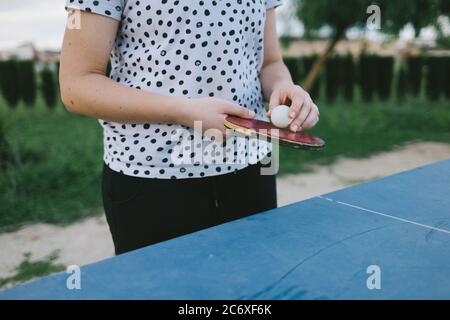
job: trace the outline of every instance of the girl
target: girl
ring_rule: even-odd
[[[267,116],[263,104],[264,98],[269,101],[269,110],[282,103],[290,103],[291,131],[297,131],[313,127],[318,121],[319,112],[309,95],[300,87],[294,84],[282,59],[277,37],[275,9],[283,0],[67,0],[67,8],[70,13],[61,55],[60,82],[62,100],[68,111],[97,118],[104,130],[104,163],[102,186],[104,208],[117,254],[276,207],[275,175],[260,175],[261,161],[270,154],[270,144],[256,146],[250,139],[231,137],[217,147],[211,148],[209,143],[215,143],[210,133],[215,130],[221,135],[226,132],[223,123],[226,114],[249,118]],[[227,155],[220,161],[205,161],[215,155],[222,146]],[[112,69],[109,77],[105,76],[109,56]],[[228,161],[238,156],[241,161]]]

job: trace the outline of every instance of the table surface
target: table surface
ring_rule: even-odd
[[[154,245],[92,264],[81,268],[81,289],[69,290],[65,284],[69,275],[64,272],[1,292],[0,299],[423,299],[450,299],[450,160],[441,162],[304,201],[248,217]],[[369,277],[377,276],[381,288],[369,289],[367,283]],[[369,266],[377,266],[377,274],[368,273]]]

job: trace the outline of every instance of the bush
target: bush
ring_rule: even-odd
[[[446,70],[446,62],[445,58],[441,57],[428,57],[425,62],[427,68],[426,87],[426,91],[427,97],[431,100],[438,100],[444,93],[445,88],[446,84],[445,85],[446,72],[450,72],[449,70]]]
[[[356,70],[352,55],[348,55],[344,57],[343,57],[341,62],[342,64],[342,72],[343,78],[342,76],[343,93],[345,100],[349,102],[352,102],[354,97],[354,89],[356,78]]]
[[[301,60],[299,58],[289,57],[285,57],[283,60],[288,69],[289,69],[292,79],[295,84],[300,84],[302,80],[301,78],[302,72]]]
[[[306,77],[311,69],[314,63],[317,59],[318,57],[315,55],[311,55],[313,56],[309,56],[303,57],[302,62],[302,80],[306,79]],[[318,99],[320,95],[320,90],[321,80],[321,73],[316,80],[314,84],[309,93],[313,99]]]
[[[5,74],[4,67],[5,62],[0,60],[0,96],[3,95],[2,90],[3,92],[3,75]]]
[[[10,161],[10,149],[9,144],[7,140],[7,129],[6,118],[4,115],[0,114],[0,172],[6,169],[7,165]]]
[[[47,67],[45,68],[44,68],[41,74],[42,88],[42,93],[47,107],[50,108],[54,108],[56,104],[57,98],[57,94],[55,78],[54,72]]]
[[[392,57],[377,57],[374,59],[375,63],[374,68],[375,66],[376,70],[374,70],[376,77],[376,90],[380,99],[382,100],[386,100],[390,97],[392,81],[393,77],[393,71],[394,61]]]
[[[56,69],[54,75],[55,75],[55,79],[57,94],[59,94],[59,84],[60,80],[59,78],[60,66],[60,62],[58,61],[55,65]],[[108,67],[110,64],[111,63],[108,63]],[[109,74],[110,73],[106,74],[109,75]]]
[[[397,76],[397,86],[396,93],[398,101],[403,101],[407,93],[407,73],[405,64],[402,63],[398,71]]]
[[[18,62],[18,75],[20,95],[23,102],[28,106],[34,105],[36,97],[36,77],[34,67],[34,61],[30,60],[25,60],[27,61],[22,61]]]
[[[10,107],[12,108],[16,107],[19,101],[20,97],[19,86],[18,69],[18,65],[17,61],[13,60],[9,60],[2,63],[2,72],[0,75],[0,85],[2,89],[3,96]]]
[[[326,98],[328,102],[334,102],[340,91],[341,85],[342,84],[341,80],[343,77],[343,73],[341,61],[342,59],[338,56],[334,56],[329,58],[326,62],[325,77],[325,83],[326,85],[325,90]]]
[[[421,89],[421,85],[423,77],[423,67],[424,61],[423,57],[412,57],[408,59],[407,66],[407,77],[408,81],[407,85],[408,93],[413,96],[419,96]]]
[[[296,40],[296,37],[289,36],[285,35],[286,36],[280,36],[279,40],[282,48],[284,49],[288,49],[292,42]]]
[[[361,55],[359,62],[359,80],[361,89],[362,97],[365,102],[369,102],[372,101],[373,97],[376,87],[376,76],[377,72],[375,63],[376,57],[369,55]]]
[[[325,77],[326,89],[325,88],[326,97],[329,102],[333,102],[339,95],[343,95],[347,101],[353,101],[354,92],[355,74],[355,68],[352,56],[350,54],[345,56],[334,56],[327,60],[325,73]]]
[[[450,57],[445,57],[445,73],[446,77],[444,83],[444,87],[445,97],[448,99],[450,99]]]

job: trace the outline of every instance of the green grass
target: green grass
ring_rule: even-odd
[[[331,106],[321,105],[321,112],[320,123],[310,132],[323,138],[327,143],[325,149],[319,152],[303,152],[296,150],[284,148],[280,148],[280,174],[296,173],[310,170],[310,164],[330,164],[339,157],[363,158],[382,151],[386,151],[407,142],[416,141],[433,141],[450,142],[450,107],[446,101],[437,103],[411,103],[406,106],[397,106],[377,104],[365,105],[346,105],[341,103]]]
[[[41,277],[58,272],[62,271],[66,268],[60,264],[56,264],[55,262],[58,257],[58,253],[54,252],[43,260],[33,261],[30,260],[32,254],[28,253],[24,254],[24,260],[16,268],[16,272],[13,276],[4,278],[0,278],[0,288],[1,288],[9,284],[13,284],[22,283],[31,279]]]
[[[24,224],[42,222],[57,224],[67,224],[85,217],[100,213],[101,201],[100,179],[102,163],[102,131],[96,120],[67,113],[60,105],[57,110],[47,111],[40,100],[35,109],[27,109],[22,106],[12,111],[6,109],[0,100],[0,117],[5,123],[8,148],[8,158],[0,167],[0,232],[10,230]],[[432,103],[415,103],[410,101],[401,106],[376,102],[368,105],[338,103],[331,106],[318,103],[321,107],[321,123],[311,131],[328,141],[325,150],[320,152],[308,152],[281,148],[281,167],[280,174],[294,173],[309,170],[311,164],[330,164],[340,156],[362,158],[410,141],[450,141],[450,109],[447,101]]]
[[[39,109],[20,109],[4,113],[7,120],[7,140],[10,151],[9,160],[6,168],[0,172],[0,230],[7,231],[24,224],[39,222],[66,224],[87,216],[101,212],[100,183],[100,175],[102,164],[102,140],[101,130],[96,120],[67,113],[61,108],[51,111]]]

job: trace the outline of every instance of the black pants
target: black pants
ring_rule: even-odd
[[[152,179],[127,176],[112,170],[105,163],[103,171],[102,190],[104,208],[114,243],[116,255],[132,250],[216,225],[276,207],[276,191],[275,176],[265,176],[260,174],[260,164],[255,164],[237,172],[211,177],[172,180],[168,179]]]

